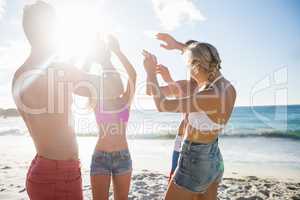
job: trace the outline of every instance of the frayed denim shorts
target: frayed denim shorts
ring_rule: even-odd
[[[224,170],[223,159],[218,146],[218,140],[217,140],[210,144],[206,144],[192,143],[186,140],[185,140],[182,148],[177,168],[173,180],[176,185],[188,191],[196,193],[205,193],[210,185],[215,182],[221,182]]]
[[[91,176],[102,175],[113,175],[113,176],[126,174],[132,171],[132,162],[130,154],[128,149],[125,150],[112,152],[96,151],[94,153],[92,157],[92,160],[90,170],[90,174]]]

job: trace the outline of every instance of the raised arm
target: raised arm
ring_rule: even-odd
[[[154,101],[157,108],[160,112],[175,112],[184,113],[197,112],[200,110],[207,111],[205,112],[215,111],[216,108],[215,105],[221,105],[221,95],[217,94],[214,90],[208,90],[200,92],[184,98],[169,100],[164,96],[160,89],[155,71],[156,66],[154,60],[155,60],[153,55],[147,52],[144,52],[145,59],[144,60],[144,66],[147,73],[148,79],[150,83],[153,94]]]
[[[177,84],[176,83],[172,78],[169,72],[168,68],[162,65],[157,65],[156,67],[156,73],[161,75],[162,79],[167,83],[167,86],[161,86],[160,88],[162,93],[166,96],[178,96],[180,92],[180,89],[179,89]],[[147,85],[146,94],[148,95],[152,95],[152,93],[150,83],[148,79],[147,80]],[[157,61],[155,59],[156,65],[157,63]]]
[[[193,88],[193,86],[190,81],[186,80],[184,80],[174,81],[169,72],[168,68],[161,64],[156,67],[156,74],[160,74],[162,78],[167,84],[167,86],[164,86],[160,87],[160,89],[164,96],[171,97],[184,97],[188,95]]]
[[[188,46],[186,45],[185,44],[178,41],[173,37],[169,34],[165,33],[158,33],[156,36],[157,39],[163,42],[164,43],[160,45],[160,46],[168,50],[177,50],[181,51],[182,54],[184,52],[186,47]]]
[[[162,78],[167,84],[166,86],[160,86],[160,90],[164,96],[169,97],[184,97],[191,93],[194,87],[194,84],[190,83],[192,82],[188,80],[184,80],[174,81],[170,74],[170,73],[167,67],[161,64],[160,64],[156,66],[156,74],[160,74]],[[146,94],[148,95],[152,95],[151,86],[149,79],[147,79],[147,87]],[[156,59],[155,62],[157,62]]]
[[[122,97],[127,103],[128,101],[129,107],[131,104],[135,93],[136,81],[137,76],[136,71],[128,59],[125,55],[121,50],[118,40],[113,36],[109,36],[108,41],[108,45],[111,50],[118,58],[124,67],[128,75],[128,81],[126,89]]]
[[[166,67],[162,65],[158,65],[157,67],[158,69],[157,73],[159,73],[167,84],[169,85],[165,86],[161,86],[159,90],[163,93],[162,94],[168,97],[170,96],[181,97],[187,96],[188,93],[193,89],[193,85],[191,81],[187,80],[174,81],[170,75],[169,71]],[[163,42],[160,46],[168,50],[178,50],[182,52],[183,54],[189,44],[182,43],[178,41],[168,33],[158,33],[156,36],[157,39]],[[150,89],[150,83],[148,79],[147,80],[147,92],[145,92],[149,95],[153,95]],[[190,44],[192,42],[197,42],[194,40],[190,40]]]
[[[186,92],[183,90],[185,90],[185,86],[187,81],[185,80],[181,80],[179,81],[167,82],[167,85],[164,86],[160,86],[160,90],[163,94],[164,96],[169,97],[180,97],[185,96]],[[149,79],[147,77],[147,87],[146,94],[150,96],[153,95],[151,87],[151,83]]]
[[[98,98],[100,94],[101,90],[101,77],[97,75],[87,73],[87,72],[76,68],[76,67],[72,66],[68,66],[63,68],[64,70],[64,81],[68,81],[68,87],[71,87],[74,94],[81,96],[87,97]]]

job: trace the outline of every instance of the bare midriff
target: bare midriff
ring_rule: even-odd
[[[99,134],[97,143],[95,149],[97,151],[101,151],[110,152],[119,151],[123,150],[128,149],[128,145],[127,141],[126,132],[127,123],[119,122],[121,123],[111,123],[107,124],[103,123],[99,125]]]

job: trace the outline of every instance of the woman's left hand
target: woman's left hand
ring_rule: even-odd
[[[142,53],[144,57],[144,67],[147,73],[148,74],[152,74],[152,75],[156,73],[157,61],[157,57],[145,50],[144,49]]]

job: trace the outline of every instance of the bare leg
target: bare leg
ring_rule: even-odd
[[[128,195],[130,188],[131,176],[131,172],[123,175],[119,175],[113,176],[113,180],[114,198],[116,200],[128,200]]]
[[[207,192],[203,194],[195,195],[193,199],[194,200],[216,200],[217,198],[217,192],[219,183],[215,182],[216,183],[211,184],[207,190]]]
[[[92,188],[93,200],[108,200],[109,198],[109,191],[111,176],[109,175],[99,175],[95,176],[91,176],[91,184]]]
[[[193,200],[193,198],[195,194],[177,186],[173,181],[173,177],[168,187],[167,192],[165,198],[165,200]]]

